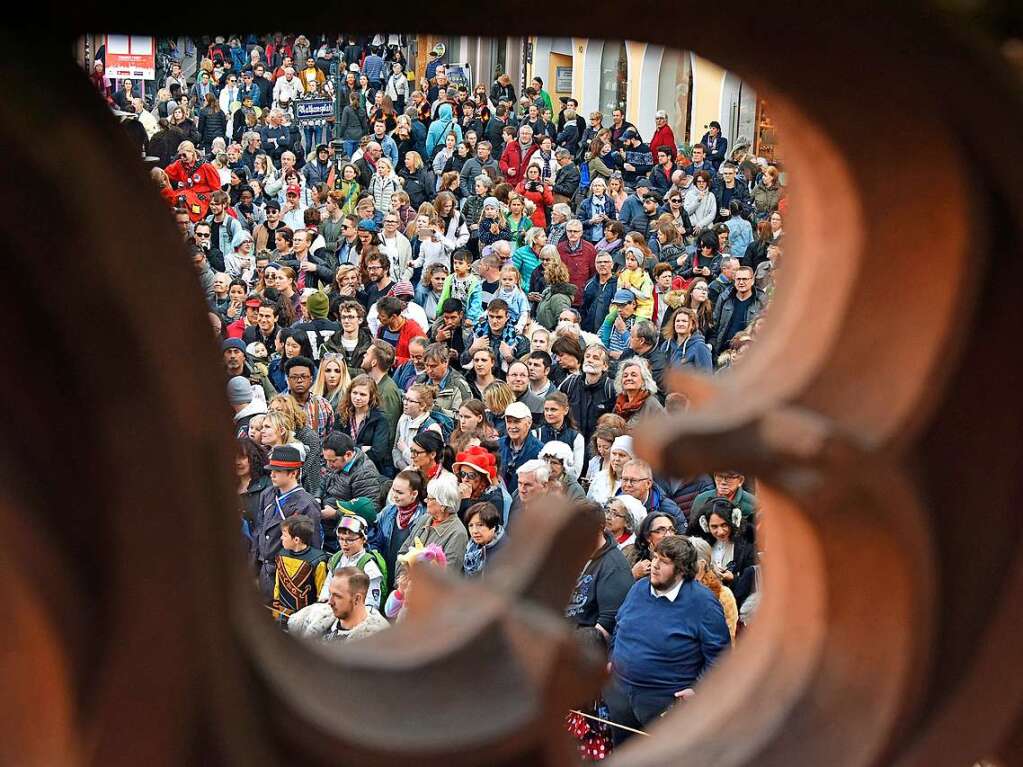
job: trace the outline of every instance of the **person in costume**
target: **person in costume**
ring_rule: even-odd
[[[323,551],[310,545],[313,539],[314,522],[304,515],[294,515],[281,522],[281,537],[282,551],[275,557],[276,571],[272,607],[275,618],[284,623],[290,615],[316,601],[327,580],[327,558]]]
[[[166,173],[172,189],[179,199],[183,198],[184,204],[178,206],[188,210],[190,219],[194,223],[206,218],[210,196],[221,188],[221,179],[218,171],[212,164],[202,162],[192,141],[184,141],[179,144],[177,151],[177,159],[166,167]]]

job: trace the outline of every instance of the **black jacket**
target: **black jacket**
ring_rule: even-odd
[[[578,167],[570,163],[559,168],[556,172],[552,192],[570,198],[574,196],[579,187],[580,181],[580,173]]]
[[[734,283],[723,290],[715,306],[709,340],[712,345],[715,358],[720,354],[731,340],[726,334],[735,308],[733,299],[735,295],[735,288]],[[746,326],[753,322],[765,306],[767,301],[765,291],[755,287],[750,298],[751,302],[746,315]]]
[[[199,115],[198,129],[199,137],[199,145],[206,150],[211,146],[214,139],[218,137],[226,139],[227,123],[227,118],[223,111],[218,109],[203,108]]]
[[[615,629],[617,611],[634,582],[629,563],[610,534],[604,533],[605,542],[602,548],[593,555],[580,574],[566,609],[566,616],[580,628],[591,628],[600,625],[610,636]]]
[[[352,434],[350,427],[346,422],[342,421],[335,428],[351,435],[358,446],[369,448],[366,454],[381,474],[390,477],[394,475],[392,458],[390,426],[382,409],[376,408],[371,411],[359,430],[357,434]]]
[[[417,172],[413,173],[403,166],[397,175],[404,180],[403,190],[409,195],[411,207],[418,209],[421,204],[429,200],[434,186],[432,174],[423,166]]]
[[[361,363],[366,352],[373,340],[372,335],[366,327],[360,327],[357,345],[350,353],[342,346],[342,332],[336,332],[322,347],[322,352],[334,352],[343,355],[348,369],[352,371],[357,371],[361,369]],[[332,305],[332,313],[336,316],[337,312],[336,307]]]
[[[587,443],[587,451],[590,452],[589,444],[600,416],[613,411],[616,395],[613,382],[606,373],[593,385],[587,384],[583,372],[569,375],[558,388],[568,397],[570,413]]]

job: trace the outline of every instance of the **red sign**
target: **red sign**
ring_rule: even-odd
[[[107,76],[119,79],[128,78],[146,80],[155,80],[156,48],[155,38],[150,36],[105,35],[105,72]]]

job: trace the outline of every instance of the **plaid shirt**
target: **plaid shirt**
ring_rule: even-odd
[[[333,409],[329,402],[324,398],[310,393],[308,401],[302,406],[307,418],[307,424],[310,428],[314,429],[322,442],[332,429],[335,417]]]

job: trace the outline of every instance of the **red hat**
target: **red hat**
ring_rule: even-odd
[[[254,296],[246,299],[244,303],[244,307],[259,308],[262,304],[262,300],[258,297]]]
[[[301,187],[296,184],[292,184],[287,186],[286,191],[287,194],[294,194],[299,195],[301,192]]]
[[[496,461],[494,456],[484,448],[479,446],[471,446],[464,452],[458,453],[457,458],[452,467],[457,471],[459,465],[464,465],[482,474],[489,476],[491,484],[495,483],[497,478]]]

